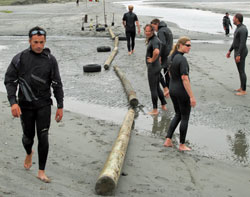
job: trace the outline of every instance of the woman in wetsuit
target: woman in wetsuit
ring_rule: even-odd
[[[169,147],[173,146],[171,138],[178,124],[180,123],[180,141],[179,150],[183,151],[192,150],[185,145],[185,140],[188,127],[188,124],[191,108],[196,105],[196,101],[192,91],[189,79],[189,66],[187,60],[183,55],[189,52],[191,48],[191,42],[189,38],[185,37],[181,37],[173,48],[170,54],[171,63],[170,70],[170,85],[169,90],[171,99],[174,105],[175,115],[170,124],[164,145],[164,146]]]
[[[161,45],[160,41],[156,35],[155,37],[154,31],[152,25],[148,24],[147,24],[144,29],[145,35],[147,39],[148,47],[147,45],[146,58],[146,62],[148,70],[148,79],[151,93],[151,97],[153,105],[153,110],[148,114],[153,115],[157,115],[158,113],[157,105],[158,101],[158,96],[160,100],[162,105],[162,109],[166,111],[166,103],[163,92],[162,91],[160,87],[160,73],[162,68],[159,60],[159,56],[161,47]]]

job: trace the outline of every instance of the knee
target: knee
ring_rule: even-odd
[[[50,129],[47,128],[42,129],[39,133],[38,131],[39,134],[38,135],[38,140],[47,141],[48,141],[48,130]]]
[[[27,137],[24,133],[22,140],[23,144],[27,145],[32,144],[33,144],[33,138],[29,137]]]

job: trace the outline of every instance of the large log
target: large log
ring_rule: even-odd
[[[133,124],[134,118],[135,113],[133,109],[129,109],[121,127],[119,134],[115,142],[104,166],[96,183],[95,188],[97,194],[100,195],[112,195],[114,192],[118,182],[120,176],[124,161],[128,145],[130,139],[131,129]]]
[[[125,75],[117,65],[113,67],[115,71],[119,77],[124,87],[126,94],[127,94],[130,106],[134,107],[133,108],[137,106],[139,102],[138,101],[137,96],[136,98],[136,93],[133,89],[131,84],[127,79]]]
[[[115,39],[115,35],[110,27],[109,26],[108,30],[112,39],[114,40]]]
[[[115,43],[114,44],[115,46],[113,50],[107,60],[105,61],[104,66],[105,70],[108,70],[110,66],[118,51],[119,38],[117,37],[115,37]]]

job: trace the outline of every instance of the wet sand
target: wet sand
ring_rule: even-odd
[[[89,20],[99,14],[99,22],[103,24],[101,4],[93,3],[88,3],[88,8],[82,1],[78,8],[74,2],[62,4],[45,4],[22,6],[1,6],[0,10],[12,10],[13,14],[0,13],[1,18],[0,29],[0,81],[3,81],[5,71],[12,57],[18,52],[27,47],[27,30],[37,24],[45,27],[48,31],[47,45],[56,57],[59,63],[65,92],[65,111],[63,121],[58,124],[53,120],[55,112],[53,108],[52,123],[50,133],[50,149],[46,172],[52,180],[51,184],[42,183],[35,177],[38,166],[36,144],[32,168],[29,172],[23,169],[23,161],[25,154],[21,142],[22,131],[19,119],[13,119],[10,114],[10,109],[5,93],[0,93],[0,128],[1,132],[0,149],[0,196],[96,196],[94,189],[95,183],[117,135],[122,121],[128,107],[126,96],[120,82],[112,68],[108,71],[92,74],[83,74],[82,66],[89,63],[96,63],[103,64],[108,54],[96,53],[96,47],[102,45],[113,46],[113,41],[108,38],[109,34],[105,32],[99,33],[89,30],[87,26],[85,31],[81,31],[82,18],[85,13],[89,13]],[[163,144],[169,122],[173,114],[172,103],[168,100],[168,113],[161,112],[157,119],[145,114],[151,109],[151,102],[144,59],[146,46],[142,34],[136,41],[136,53],[128,58],[126,48],[126,42],[119,42],[119,52],[113,63],[119,65],[131,82],[136,92],[142,108],[138,112],[125,161],[123,171],[128,176],[121,176],[118,185],[115,195],[120,196],[241,196],[248,196],[250,191],[249,148],[250,135],[249,128],[249,96],[239,97],[233,95],[233,90],[239,87],[239,80],[235,64],[232,59],[226,59],[225,55],[231,43],[231,38],[225,39],[223,35],[204,34],[180,29],[174,24],[168,23],[176,38],[185,34],[198,42],[193,41],[191,52],[187,56],[191,68],[190,75],[193,90],[197,99],[197,107],[192,111],[187,140],[193,150],[188,153],[179,153],[176,148],[179,139],[177,131],[174,139],[175,147],[168,149],[164,148]],[[125,12],[125,8],[117,4],[114,5],[107,1],[106,7],[108,11],[108,21],[110,25],[112,13],[115,12],[115,26],[113,31],[117,34],[124,35],[123,29],[121,25],[121,13]],[[149,22],[153,17],[139,17],[142,26]],[[249,56],[247,60],[246,72],[249,73]],[[215,39],[220,44],[214,44]]]

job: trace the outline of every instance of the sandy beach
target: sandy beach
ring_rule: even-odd
[[[83,73],[82,66],[87,64],[94,63],[103,65],[109,53],[97,53],[96,48],[100,46],[115,46],[108,32],[97,32],[89,27],[96,24],[96,15],[99,23],[104,26],[103,7],[102,3],[80,1],[80,6],[76,6],[75,2],[40,4],[13,6],[0,6],[0,83],[0,191],[0,197],[16,196],[21,197],[46,196],[98,196],[95,192],[95,183],[116,138],[128,107],[128,101],[120,81],[111,66],[110,70],[89,74]],[[250,141],[250,113],[249,94],[242,97],[235,96],[233,90],[239,87],[239,77],[233,59],[226,59],[225,55],[232,42],[232,35],[228,39],[223,34],[213,34],[203,33],[182,29],[172,22],[166,22],[173,32],[175,40],[183,34],[192,38],[192,48],[190,54],[186,55],[190,65],[190,75],[192,88],[197,100],[197,107],[192,110],[187,139],[192,151],[185,153],[178,152],[179,133],[177,130],[174,139],[175,148],[164,148],[163,144],[170,120],[173,115],[173,107],[169,98],[166,112],[161,111],[157,117],[152,117],[146,114],[152,107],[145,63],[145,53],[146,47],[143,33],[137,36],[135,54],[128,56],[126,42],[119,42],[119,51],[112,64],[117,65],[123,70],[136,92],[141,106],[137,109],[135,123],[121,175],[114,196],[130,197],[175,196],[206,197],[210,196],[221,197],[248,197],[250,190],[250,153],[249,149]],[[20,51],[28,47],[27,33],[30,28],[37,25],[44,27],[48,31],[47,45],[58,60],[65,93],[65,107],[63,120],[59,123],[54,122],[55,108],[53,108],[52,121],[50,132],[50,148],[46,171],[47,175],[52,179],[52,183],[48,184],[40,182],[36,177],[38,167],[36,141],[34,148],[33,166],[28,172],[22,167],[25,154],[21,141],[22,133],[20,120],[12,118],[3,82],[5,72],[13,56]],[[124,36],[124,30],[121,23],[121,18],[126,9],[122,4],[106,0],[107,24],[111,26],[113,14],[115,26],[111,27],[116,35]],[[208,10],[224,15],[226,7],[216,2],[194,1],[187,3],[183,1],[178,1],[171,5],[175,8],[182,8]],[[232,13],[240,11],[245,14],[247,7],[241,3],[229,8]],[[149,16],[138,16],[142,28],[154,18]],[[85,30],[81,32],[82,18],[88,13],[88,23],[84,25]],[[250,55],[246,60],[246,72],[249,79],[250,67]],[[247,90],[250,85],[248,79]]]

